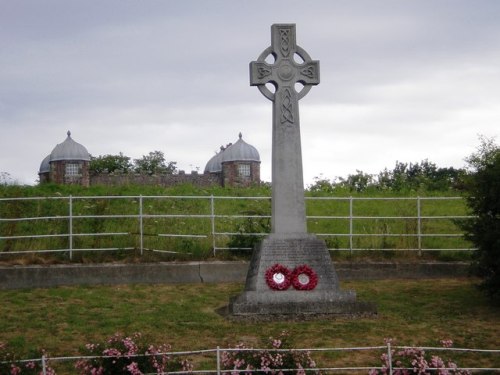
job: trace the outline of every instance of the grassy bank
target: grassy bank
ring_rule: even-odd
[[[0,228],[0,237],[25,236],[36,234],[48,236],[43,238],[0,239],[1,262],[7,260],[9,253],[27,250],[66,249],[70,247],[67,235],[69,225],[68,214],[72,212],[71,230],[74,235],[71,245],[72,249],[116,248],[130,250],[98,255],[94,252],[78,253],[72,261],[89,262],[111,260],[143,261],[207,259],[213,257],[213,247],[251,247],[255,240],[247,234],[269,231],[269,219],[234,217],[234,215],[271,215],[270,190],[268,186],[241,189],[216,187],[204,189],[187,185],[170,188],[143,186],[108,187],[98,186],[86,188],[74,186],[43,185],[34,187],[0,186]],[[415,249],[419,247],[435,249],[468,248],[469,244],[460,237],[422,237],[420,244],[415,234],[419,232],[425,234],[460,234],[454,219],[434,219],[435,216],[464,216],[468,212],[463,200],[424,199],[419,200],[421,221],[417,221],[417,201],[414,192],[399,193],[379,191],[360,193],[340,190],[333,195],[307,193],[308,232],[334,235],[322,236],[338,258],[351,257],[340,249],[350,248],[350,225],[355,235],[352,239],[353,248],[369,250],[355,253],[364,257],[393,258],[413,258],[415,253],[397,251],[401,249]],[[469,256],[463,252],[435,251],[426,253],[427,258],[443,260],[466,260]],[[23,256],[24,263],[68,261],[68,253],[59,255]],[[239,256],[248,257],[249,251],[231,252],[220,251],[217,256],[224,258]],[[220,233],[212,238],[211,196],[214,196],[215,232]],[[164,251],[140,256],[141,243],[143,248]],[[47,217],[48,219],[18,221],[14,218]],[[88,236],[92,233],[105,233],[113,235]],[[237,199],[242,197],[258,197],[267,199]],[[385,249],[382,253],[373,253],[372,249]],[[34,197],[49,197],[49,199],[24,199]],[[349,219],[351,213],[357,218],[351,223]],[[140,212],[143,216],[142,225],[137,216]],[[20,200],[7,200],[10,198],[24,198]],[[122,197],[117,199],[104,197]],[[177,252],[174,256],[169,251]],[[172,234],[177,237],[164,236]],[[203,197],[198,199],[188,197]]]
[[[150,343],[170,343],[175,351],[227,347],[242,341],[260,348],[269,336],[277,336],[283,330],[289,330],[293,347],[345,347],[383,345],[385,338],[395,338],[400,345],[439,346],[440,339],[452,339],[457,347],[498,349],[500,342],[500,315],[498,309],[489,305],[487,300],[475,289],[471,280],[459,279],[444,280],[344,282],[343,289],[356,289],[359,300],[369,300],[378,304],[379,316],[370,318],[258,323],[230,321],[217,314],[215,310],[228,303],[229,296],[240,293],[242,286],[234,284],[177,285],[134,285],[110,287],[68,287],[15,291],[0,291],[0,341],[6,342],[19,353],[28,353],[34,349],[44,348],[53,356],[78,354],[78,350],[88,342],[102,341],[116,332],[127,334],[141,332]],[[364,353],[351,354],[347,358],[337,357],[339,363],[348,363],[358,357],[364,360]],[[484,363],[491,365],[491,357],[485,356]]]

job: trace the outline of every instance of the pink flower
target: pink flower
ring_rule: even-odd
[[[143,375],[143,374],[140,370],[137,363],[136,362],[132,362],[131,364],[126,367],[127,369],[131,374],[132,375]]]
[[[452,347],[453,345],[453,341],[449,339],[445,340],[442,340],[440,341],[443,347],[448,348]]]
[[[121,356],[122,353],[117,349],[115,348],[111,348],[103,350],[103,355],[113,357]]]
[[[90,374],[93,375],[103,375],[104,373],[104,369],[101,367],[97,368],[92,368]]]
[[[122,340],[123,344],[127,350],[128,351],[124,354],[131,355],[137,354],[138,348],[136,344],[134,342],[130,337],[126,337],[126,338]]]
[[[17,375],[21,373],[21,369],[17,366],[13,364],[11,364],[11,366],[10,375]]]

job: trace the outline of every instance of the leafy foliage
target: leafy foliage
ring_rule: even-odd
[[[477,152],[471,155],[467,160],[472,170],[465,180],[465,187],[467,195],[467,203],[474,217],[465,221],[462,225],[467,237],[478,249],[473,255],[473,261],[471,269],[474,274],[482,279],[481,287],[494,299],[500,301],[500,147],[491,140],[487,140],[483,138]]]
[[[164,153],[160,151],[153,151],[139,159],[134,159],[134,168],[136,172],[140,173],[144,173],[149,175],[158,174],[173,174],[176,170],[176,162],[167,162],[165,158]]]
[[[221,364],[224,370],[223,374],[227,375],[237,373],[245,373],[245,371],[254,374],[300,374],[302,375],[316,373],[320,372],[316,370],[312,370],[305,371],[305,369],[312,369],[316,368],[316,364],[308,351],[282,351],[279,349],[291,349],[288,339],[288,333],[284,330],[278,338],[269,337],[269,350],[253,350],[243,343],[237,344],[235,350],[229,351],[224,351],[221,356]]]
[[[130,161],[130,157],[123,155],[121,152],[117,155],[107,155],[95,157],[92,156],[90,162],[90,171],[96,174],[106,172],[111,173],[117,171],[127,173],[132,170],[132,165]]]
[[[423,374],[456,375],[469,375],[472,373],[467,370],[459,370],[457,364],[450,360],[444,360],[440,357],[436,355],[430,355],[424,350],[420,348],[410,347],[406,347],[398,350],[390,349],[391,354],[390,356],[386,353],[382,354],[382,371],[371,370],[368,375],[384,375],[389,374],[400,375]],[[441,340],[442,346],[449,348],[454,344],[451,340]],[[386,343],[390,343],[393,339],[386,339]],[[430,369],[438,369],[436,371]]]
[[[399,192],[418,191],[447,191],[457,188],[465,171],[461,169],[456,169],[452,167],[446,168],[438,168],[434,163],[424,160],[419,163],[404,163],[397,161],[395,167],[391,170],[385,169],[377,175],[373,175],[365,173],[358,169],[355,174],[348,175],[347,178],[338,177],[332,181],[322,178],[317,178],[314,184],[309,187],[310,192],[315,192],[332,193],[337,190],[342,189],[346,189],[352,192],[364,192],[370,190],[378,190]]]
[[[50,367],[46,365],[44,373],[41,362],[37,360],[21,360],[17,359],[12,349],[6,344],[0,341],[0,374],[19,375],[17,374],[27,375],[31,374],[34,375],[42,374],[42,372],[47,375],[53,375],[55,374],[54,370]],[[40,357],[45,354],[43,353],[32,353],[30,358],[36,357]]]
[[[356,170],[356,174],[352,175],[348,175],[347,179],[339,178],[339,185],[345,187],[352,191],[362,192],[366,190],[370,186],[374,185],[375,183],[373,176],[365,173],[359,170]]]
[[[378,175],[377,184],[380,189],[389,189],[398,191],[407,190],[421,190],[440,191],[454,189],[465,171],[451,167],[447,168],[438,168],[434,163],[424,160],[419,163],[403,163],[397,161],[393,171],[388,171],[386,169]]]
[[[228,247],[243,249],[248,248],[252,249],[257,243],[261,242],[261,237],[255,236],[256,233],[270,233],[271,229],[271,223],[269,218],[267,217],[256,218],[255,216],[266,216],[268,213],[258,210],[244,211],[242,214],[254,216],[246,218],[244,220],[237,228],[238,234],[231,237],[230,241],[228,243]]]
[[[11,176],[8,172],[0,172],[0,185],[11,185],[15,183]]]
[[[147,373],[165,374],[168,371],[190,371],[193,367],[188,361],[175,358],[168,354],[171,349],[170,345],[165,344],[158,346],[144,344],[141,339],[141,335],[137,333],[130,336],[126,336],[117,333],[103,343],[87,344],[85,347],[87,358],[78,361],[75,366],[81,375],[108,375],[128,374],[137,375]]]
[[[102,173],[112,173],[114,172],[129,173],[133,171],[137,173],[142,173],[150,175],[159,174],[171,174],[176,172],[176,162],[172,161],[167,162],[163,152],[159,151],[153,151],[147,155],[143,155],[142,158],[136,159],[132,162],[130,157],[124,155],[121,152],[117,155],[107,155],[95,157],[91,157],[90,166],[90,171],[97,174]]]

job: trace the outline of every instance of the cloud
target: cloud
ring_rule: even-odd
[[[494,0],[462,1],[375,2],[369,1],[229,1],[114,1],[98,2],[50,0],[44,1],[2,2],[0,41],[2,48],[0,61],[0,171],[6,171],[22,181],[33,183],[40,162],[56,144],[63,141],[67,130],[94,155],[124,153],[135,159],[154,150],[163,151],[168,159],[176,160],[181,168],[203,167],[220,145],[235,141],[241,130],[246,141],[257,147],[262,157],[262,178],[270,180],[271,104],[248,82],[248,66],[270,43],[270,24],[280,22],[297,22],[297,41],[321,66],[321,82],[300,103],[305,181],[310,183],[316,175],[343,176],[358,169],[373,173],[394,165],[395,161],[418,161],[427,158],[441,166],[461,166],[463,158],[473,151],[479,134],[498,136],[500,85],[500,3]]]

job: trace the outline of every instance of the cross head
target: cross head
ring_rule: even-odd
[[[296,44],[296,28],[295,24],[274,24],[271,28],[271,34],[272,42],[271,46],[264,50],[256,61],[250,62],[250,82],[251,86],[257,86],[263,95],[270,100],[279,103],[279,108],[281,115],[280,122],[293,124],[295,121],[295,112],[298,112],[298,101],[307,94],[312,86],[319,84],[319,61],[311,59],[308,53]],[[266,83],[271,83],[276,88],[274,93],[266,87]],[[265,61],[271,54],[275,60],[273,64],[270,64]],[[296,83],[302,84],[303,88],[298,93],[296,90]],[[296,56],[303,61],[296,62]]]

